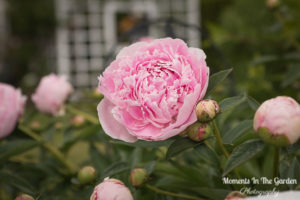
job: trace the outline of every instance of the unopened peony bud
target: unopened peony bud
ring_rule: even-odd
[[[81,184],[86,184],[92,182],[95,178],[96,172],[94,168],[90,166],[86,166],[81,169],[80,170],[77,176],[78,179]]]
[[[210,134],[211,133],[211,129],[208,123],[204,123],[196,122],[188,127],[187,132],[188,137],[194,141],[200,142],[207,138]]]
[[[204,100],[199,101],[199,102],[196,107],[196,112],[197,118],[199,122],[208,122],[212,120],[216,117],[216,115],[220,113],[220,108],[217,102],[213,100],[204,99]]]
[[[290,145],[294,143],[299,139],[300,135],[300,106],[293,98],[282,96],[278,96],[280,97],[273,98],[266,101],[259,107],[255,114],[254,119],[254,129],[260,136],[265,142],[279,146],[286,146]]]
[[[16,200],[33,200],[35,199],[31,196],[26,194],[22,194],[18,195],[15,199]]]
[[[137,169],[133,169],[130,174],[130,181],[132,185],[132,186],[136,187],[140,187],[141,186],[147,181],[149,176],[147,171],[145,169],[139,168],[135,168]]]
[[[22,96],[21,91],[17,89],[16,89],[10,85],[2,83],[0,83],[0,139],[5,137],[10,134],[14,129],[18,121],[19,117],[23,114],[25,102],[26,102],[26,97]]]
[[[64,103],[67,99],[69,95],[73,92],[73,89],[70,83],[66,81],[67,80],[63,77],[58,76],[54,74],[50,74],[50,75],[43,77],[40,82],[35,92],[32,96],[32,99],[39,111],[51,114],[56,115],[62,112],[61,110],[62,110]]]
[[[64,126],[65,125],[61,122],[56,122],[54,126],[55,128],[55,129],[59,130],[63,128]]]
[[[119,180],[106,178],[104,181],[95,187],[92,196],[91,194],[90,200],[114,200],[112,199],[121,200],[133,200],[133,198],[130,191],[124,184],[124,183]]]
[[[82,126],[85,122],[85,118],[84,117],[80,115],[77,115],[73,117],[71,121],[71,124],[76,127],[78,127]]]
[[[230,192],[226,197],[224,200],[238,200],[246,198],[247,196],[243,194],[238,191],[232,191],[234,192]]]

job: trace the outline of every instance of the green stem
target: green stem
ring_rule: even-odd
[[[221,135],[219,130],[216,124],[215,120],[213,120],[212,123],[213,127],[213,131],[215,136],[217,140],[217,142],[222,151],[228,160],[229,157],[229,154],[224,145],[222,141]]]
[[[82,111],[69,105],[66,105],[66,108],[68,111],[77,115],[81,115],[83,117],[87,120],[94,124],[99,124],[99,122],[98,118],[97,118],[94,116],[88,113]]]
[[[35,140],[41,143],[45,149],[46,149],[53,154],[54,157],[59,161],[67,168],[70,173],[70,174],[74,173],[74,172],[76,168],[74,165],[67,160],[65,158],[63,154],[55,147],[49,143],[43,140],[40,136],[29,129],[23,125],[19,124],[18,128],[24,133]]]
[[[164,194],[164,195],[176,197],[181,198],[195,200],[205,200],[205,199],[193,196],[188,195],[180,194],[175,193],[166,191],[150,185],[148,184],[146,184],[146,187],[151,190],[157,193]]]
[[[275,149],[274,155],[273,166],[273,180],[274,178],[279,176],[279,169],[280,153],[280,147],[274,147]]]
[[[222,141],[221,135],[216,123],[214,119],[212,122],[213,127],[213,131],[215,136],[217,140],[217,142],[223,153],[227,159],[229,158],[229,154],[224,145]],[[233,170],[233,171],[235,175],[238,179],[241,179],[241,177],[239,173],[238,174],[237,170]]]

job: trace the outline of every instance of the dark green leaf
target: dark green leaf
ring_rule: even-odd
[[[252,97],[251,96],[247,96],[247,101],[250,107],[255,111],[257,110],[260,105],[258,101],[257,101]]]
[[[200,145],[196,147],[195,146],[195,150],[200,154],[202,160],[203,160],[208,164],[213,166],[218,167],[220,166],[220,162],[217,154],[216,153],[216,152],[206,145]]]
[[[6,143],[5,143],[0,146],[0,161],[10,158],[12,156],[16,155],[21,154],[37,146],[39,143],[35,141],[26,139],[22,139],[18,140],[10,141]]]
[[[223,142],[227,144],[231,144],[238,138],[247,131],[252,129],[253,125],[253,120],[246,120],[239,123],[239,124],[232,129],[226,132],[225,133],[222,138]]]
[[[80,140],[85,139],[97,133],[101,130],[101,126],[97,125],[91,125],[89,126],[84,128],[76,132],[69,137],[66,137],[65,140],[64,144],[62,148],[64,150],[66,150],[70,148],[75,142]]]
[[[130,165],[129,167],[128,163],[124,162],[116,162],[118,163],[114,163],[104,170],[101,176],[101,179],[103,179],[107,177],[109,177],[122,172],[130,169]]]
[[[145,167],[145,168],[149,175],[150,174],[154,171],[156,165],[156,161],[152,161],[148,163]]]
[[[209,81],[209,82],[206,94],[208,95],[208,94],[212,92],[215,87],[219,84],[230,74],[233,69],[231,67],[230,69],[224,70],[216,73],[210,76]]]
[[[230,97],[222,100],[219,104],[222,112],[226,111],[235,107],[239,105],[245,101],[246,99],[247,98],[243,95],[244,96],[240,96]]]
[[[32,195],[35,195],[35,190],[33,186],[26,180],[19,176],[14,173],[8,172],[10,171],[2,170],[4,171],[0,171],[0,179],[5,181],[6,184],[15,187],[22,192]]]
[[[285,87],[289,85],[295,81],[299,78],[300,78],[300,66],[298,65],[293,65],[295,66],[291,66],[286,74],[282,83],[282,86]]]
[[[177,139],[176,139],[169,147],[166,154],[166,159],[169,159],[174,156],[190,148],[196,147],[198,145],[202,143],[196,142],[195,142],[187,138],[183,138],[181,137]]]
[[[300,165],[296,157],[292,160],[292,161],[288,170],[288,177],[291,179],[296,179],[297,181],[298,184],[300,181],[300,173],[299,168],[300,170]],[[297,186],[298,185],[289,185],[290,188],[293,188]]]
[[[225,166],[225,169],[223,173],[223,176],[227,175],[228,173],[238,166],[247,161],[257,154],[258,153],[264,148],[265,144],[265,143],[260,140],[250,140],[238,146],[231,154]]]

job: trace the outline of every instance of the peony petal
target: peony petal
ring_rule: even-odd
[[[127,142],[134,142],[138,139],[137,138],[129,133],[127,129],[114,118],[111,111],[114,107],[114,103],[113,105],[108,99],[104,98],[99,104],[97,108],[99,120],[105,133],[113,138],[123,140]]]

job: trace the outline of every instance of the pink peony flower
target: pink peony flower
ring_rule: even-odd
[[[197,120],[195,109],[197,102],[204,97],[208,85],[209,71],[205,61],[206,56],[201,49],[193,48],[189,48],[182,40],[178,39],[165,38],[163,39],[156,39],[149,42],[137,42],[121,50],[117,57],[99,78],[99,90],[105,96],[98,106],[98,114],[100,122],[105,132],[113,138],[123,140],[129,142],[133,142],[138,139],[151,141],[164,140],[178,134],[191,124]]]
[[[50,75],[43,77],[39,84],[39,85],[32,97],[32,99],[38,109],[42,112],[53,114],[57,114],[59,110],[63,107],[64,102],[67,100],[68,96],[72,93],[73,89],[70,83],[67,82],[64,77],[60,77],[54,74],[50,74]]]
[[[260,135],[263,139],[270,143],[276,144],[280,146],[283,146],[295,143],[299,139],[300,135],[300,106],[293,98],[282,96],[278,96],[280,97],[273,98],[266,101],[259,107],[255,114],[254,121],[254,128]]]
[[[124,185],[124,183],[116,179],[110,179],[106,178],[105,180],[94,188],[94,191],[90,198],[90,200],[133,200],[133,198],[131,194],[129,189]]]
[[[22,96],[21,91],[7,84],[1,83],[0,84],[0,138],[2,138],[10,134],[13,130],[20,116],[23,114],[25,102],[26,102],[26,97]]]

